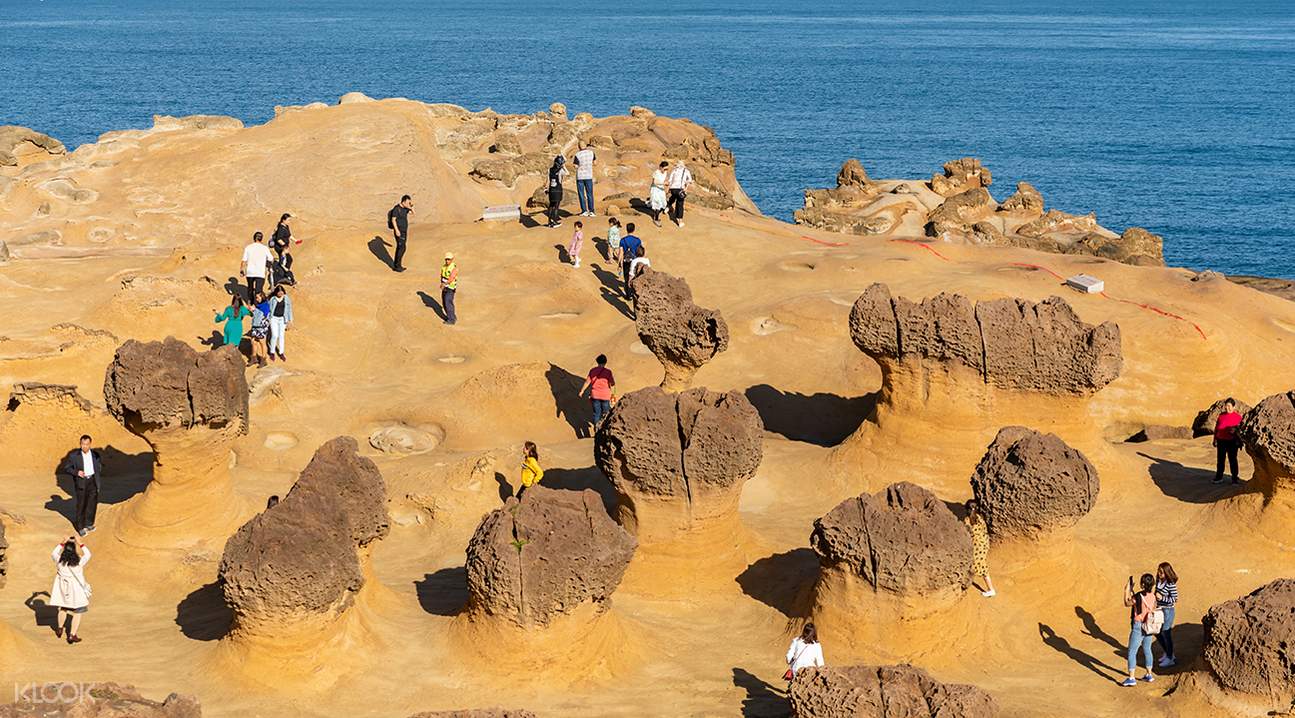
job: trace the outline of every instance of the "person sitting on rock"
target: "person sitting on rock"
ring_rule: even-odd
[[[979,511],[977,500],[972,499],[966,502],[967,516],[965,520],[971,533],[973,558],[972,563],[972,578],[982,577],[984,582],[983,596],[988,598],[996,595],[988,570],[989,539],[986,521]]]
[[[1236,432],[1242,421],[1242,417],[1236,410],[1236,401],[1230,397],[1225,400],[1223,410],[1216,421],[1213,444],[1216,448],[1216,476],[1212,483],[1219,484],[1224,483],[1224,475],[1225,459],[1229,464],[1233,484],[1239,484],[1238,453],[1241,443]]]
[[[824,659],[821,645],[817,639],[816,626],[811,622],[807,622],[804,627],[800,636],[793,639],[786,656],[788,668],[784,675],[784,679],[788,681],[789,686],[798,671],[803,668],[813,666],[824,667]]]
[[[72,621],[67,628],[67,643],[72,644],[82,641],[79,635],[79,627],[83,616],[88,610],[91,594],[90,588],[85,580],[83,571],[91,556],[91,550],[74,534],[54,547],[51,556],[57,567],[50,594],[50,605],[58,608],[58,623],[55,629],[56,636],[61,637],[69,615]]]
[[[539,464],[538,450],[536,444],[531,441],[525,441],[523,449],[522,464],[520,484],[516,496],[520,501],[526,489],[541,481],[544,473]]]
[[[1121,685],[1125,687],[1133,687],[1137,685],[1136,672],[1138,650],[1143,653],[1146,669],[1143,680],[1149,683],[1154,681],[1152,643],[1154,632],[1148,632],[1148,622],[1156,607],[1155,590],[1155,577],[1147,572],[1141,576],[1139,583],[1141,591],[1135,592],[1133,579],[1131,575],[1125,589],[1124,605],[1130,607],[1131,629],[1127,653],[1128,669],[1128,676]]]
[[[243,319],[250,316],[250,311],[245,307],[242,299],[237,293],[231,296],[230,306],[223,311],[218,313],[213,310],[216,324],[224,323],[223,340],[223,346],[238,346],[241,342],[244,332]]]

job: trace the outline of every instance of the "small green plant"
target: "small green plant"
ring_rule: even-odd
[[[522,550],[522,547],[526,545],[530,541],[522,539],[516,539],[511,542],[518,552],[520,554]]]

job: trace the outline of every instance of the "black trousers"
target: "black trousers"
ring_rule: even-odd
[[[395,238],[395,252],[393,260],[393,269],[403,269],[403,259],[406,251],[407,233],[402,232],[400,236]]]
[[[668,214],[670,218],[677,221],[681,221],[684,216],[684,206],[686,194],[682,189],[670,189],[668,194],[667,207]]]
[[[631,285],[630,269],[632,260],[626,256],[626,260],[622,264],[622,270],[625,290],[623,295],[627,298],[633,298],[634,294]]]
[[[1238,458],[1238,452],[1241,441],[1235,439],[1230,440],[1218,440],[1216,449],[1217,457],[1216,480],[1222,480],[1224,475],[1225,459],[1228,463],[1234,481],[1239,481]]]
[[[94,526],[97,509],[99,491],[97,481],[91,479],[74,478],[75,498],[75,514],[73,522],[75,528],[79,531],[90,526]]]
[[[550,191],[548,194],[548,204],[547,213],[550,224],[558,224],[560,206],[563,196],[561,191],[556,192]]]
[[[457,318],[455,304],[455,299],[456,289],[446,288],[442,288],[441,295],[442,306],[446,316],[445,321],[450,324],[456,324]]]
[[[264,291],[265,282],[265,278],[248,276],[246,279],[248,290],[248,300],[253,301],[256,293]]]

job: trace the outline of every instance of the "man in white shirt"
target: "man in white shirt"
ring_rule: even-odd
[[[248,298],[251,302],[257,293],[263,291],[268,269],[274,260],[270,248],[265,245],[263,233],[258,231],[253,234],[253,242],[246,246],[243,252],[240,270],[240,274],[246,278],[249,294]]]
[[[683,160],[679,158],[675,164],[669,176],[668,183],[669,193],[667,205],[668,216],[676,223],[678,227],[683,228],[684,204],[687,192],[693,184],[693,179]]]
[[[577,188],[581,212],[581,216],[595,217],[593,188],[595,153],[590,143],[585,143],[580,151],[575,154],[574,161],[576,166]]]
[[[80,536],[84,536],[95,529],[95,522],[102,470],[100,453],[92,448],[92,437],[83,434],[80,438],[80,447],[69,452],[62,465],[61,472],[71,478],[74,487],[75,505],[73,523]]]

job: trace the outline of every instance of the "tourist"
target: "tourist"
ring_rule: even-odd
[[[640,246],[637,251],[636,256],[630,263],[630,273],[631,281],[638,276],[647,268],[651,266],[651,261],[647,258],[645,247]]]
[[[254,363],[259,367],[266,367],[266,354],[269,342],[270,328],[270,302],[262,293],[258,292],[254,297],[252,307],[250,333],[251,355],[247,362],[249,367]]]
[[[453,253],[446,252],[441,270],[440,281],[442,307],[445,314],[444,321],[446,325],[456,325],[457,318],[455,306],[455,299],[458,275]]]
[[[92,592],[90,586],[86,583],[83,571],[92,554],[89,548],[80,542],[79,537],[72,535],[54,547],[50,557],[56,564],[56,572],[50,594],[50,605],[58,608],[58,623],[55,629],[56,636],[61,638],[69,615],[72,621],[67,628],[67,643],[72,644],[80,642],[79,629],[82,617],[87,611]]]
[[[806,667],[815,666],[821,667],[825,664],[821,644],[818,642],[815,625],[811,622],[805,624],[800,636],[792,640],[786,656],[788,668],[784,675],[784,679],[790,684],[799,670]]]
[[[279,502],[281,498],[277,495],[272,495],[268,498],[266,506],[267,510],[275,507]]]
[[[578,268],[580,265],[580,255],[583,245],[583,223],[577,220],[571,241],[568,247],[568,254],[571,260],[572,266]]]
[[[578,196],[581,212],[581,216],[595,217],[595,210],[593,189],[594,179],[594,164],[596,156],[591,144],[586,141],[580,151],[575,154],[574,161],[576,168],[576,177]]]
[[[276,254],[281,262],[285,262],[285,255],[287,255],[286,266],[291,267],[290,247],[293,239],[290,224],[292,216],[288,213],[284,213],[281,217],[271,238],[270,247]],[[301,244],[299,239],[296,244]]]
[[[257,293],[264,291],[267,273],[274,259],[270,250],[264,243],[264,234],[258,231],[253,234],[253,241],[244,248],[240,269],[240,275],[246,278],[249,300]]]
[[[986,521],[979,511],[978,502],[974,499],[966,501],[967,516],[965,520],[969,528],[972,540],[973,557],[972,562],[972,578],[982,577],[984,581],[982,596],[988,598],[996,595],[988,570],[989,539]]]
[[[277,356],[278,360],[285,361],[286,332],[293,321],[293,313],[292,302],[283,285],[276,286],[273,295],[269,301],[269,316],[270,328],[269,353],[272,360]]]
[[[399,202],[388,211],[387,222],[388,228],[392,230],[395,243],[395,252],[391,268],[396,272],[404,272],[403,260],[406,250],[408,235],[409,217],[414,211],[414,206],[411,196],[407,194],[402,196]]]
[[[538,448],[533,441],[525,441],[523,447],[520,486],[517,491],[516,497],[520,501],[526,489],[541,481],[544,473],[539,464]]]
[[[560,206],[563,196],[563,182],[568,173],[565,167],[565,158],[558,154],[549,169],[547,191],[548,207],[547,211],[549,221],[547,226],[551,228],[560,227],[559,214]]]
[[[611,217],[608,221],[607,239],[609,260],[619,265],[621,261],[621,224],[617,217]]]
[[[231,296],[231,304],[223,311],[218,313],[213,310],[215,317],[215,323],[224,323],[223,346],[239,346],[244,332],[243,325],[243,319],[250,316],[249,310],[245,307],[242,299],[237,293]]]
[[[652,213],[654,224],[660,228],[660,214],[668,207],[667,190],[668,176],[667,172],[668,162],[663,160],[652,176],[649,195],[649,207]]]
[[[1137,682],[1135,675],[1138,651],[1142,652],[1146,667],[1146,673],[1142,679],[1149,683],[1155,680],[1153,669],[1152,637],[1159,632],[1160,626],[1154,624],[1156,602],[1154,593],[1156,581],[1154,576],[1148,573],[1141,576],[1139,583],[1141,590],[1135,592],[1133,576],[1129,577],[1125,590],[1124,605],[1130,607],[1131,630],[1127,652],[1128,676],[1121,685],[1127,687],[1136,686]]]
[[[1170,667],[1176,665],[1176,659],[1171,632],[1174,623],[1176,603],[1178,599],[1177,575],[1170,563],[1162,561],[1157,569],[1155,590],[1157,605],[1164,617],[1162,629],[1157,635],[1157,639],[1164,653],[1156,665],[1160,667]]]
[[[1223,410],[1216,421],[1213,444],[1216,448],[1216,476],[1212,483],[1219,484],[1224,483],[1224,475],[1225,459],[1229,464],[1233,484],[1239,484],[1238,453],[1241,443],[1236,432],[1243,418],[1236,410],[1236,401],[1230,397],[1225,400]]]
[[[621,266],[625,288],[623,294],[627,299],[630,295],[630,289],[629,285],[631,277],[630,272],[632,262],[638,255],[638,251],[643,248],[642,242],[635,234],[635,224],[631,222],[626,225],[626,236],[621,239],[622,261]]]
[[[669,176],[668,184],[669,190],[668,204],[669,216],[680,228],[684,228],[684,205],[687,194],[693,183],[693,179],[691,173],[686,166],[683,159],[678,159]]]
[[[602,421],[608,414],[615,399],[614,391],[615,381],[613,373],[606,368],[607,358],[603,353],[596,357],[596,366],[589,371],[586,380],[579,390],[578,395],[583,395],[588,388],[592,406],[593,422],[593,428],[595,432]]]
[[[98,450],[93,449],[91,435],[83,434],[79,441],[79,448],[71,450],[66,456],[61,466],[62,473],[70,477],[73,485],[75,502],[73,524],[79,535],[84,536],[95,530],[95,522],[98,500],[101,486],[102,466],[101,456]]]

